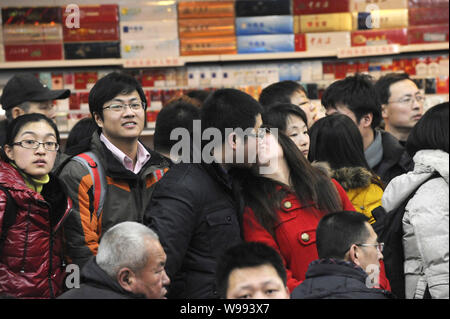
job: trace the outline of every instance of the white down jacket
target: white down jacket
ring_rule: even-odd
[[[418,186],[422,184],[412,199],[408,202],[403,219],[403,242],[405,257],[404,268],[406,285],[405,290],[407,299],[418,298],[423,298],[426,287],[428,286],[432,298],[449,298],[449,154],[440,150],[420,150],[413,158],[415,165],[413,171],[399,176],[392,180],[385,190],[382,200],[383,207],[388,211],[397,208]],[[440,177],[432,179],[423,184],[435,171],[439,173]]]

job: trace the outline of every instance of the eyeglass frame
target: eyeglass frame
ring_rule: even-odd
[[[41,144],[43,145],[43,147],[45,150],[54,152],[58,151],[60,146],[59,143],[55,142],[41,142],[34,140],[23,140],[21,141],[12,143],[11,146],[17,145],[23,148],[28,149],[34,149],[34,150],[38,149]],[[22,143],[26,141],[30,141],[29,142],[33,141],[38,146],[34,147],[27,147],[22,144]],[[46,143],[54,143],[56,148],[54,150],[50,149],[49,150],[46,146],[45,147]]]
[[[426,97],[423,95],[419,93],[413,96],[407,98],[412,100],[408,103],[404,99],[403,101],[401,100],[405,98],[403,98],[399,100],[393,101],[388,101],[388,103],[398,103],[408,105],[413,105],[414,101],[414,99],[417,103],[422,104],[425,102]],[[420,97],[421,99],[421,101],[420,101],[416,98]]]
[[[370,244],[366,244],[368,243],[362,244],[355,244],[356,246],[367,247],[375,246],[380,253],[382,253],[384,248],[384,242],[380,242],[382,243]]]
[[[118,113],[120,112],[124,112],[124,111],[127,106],[133,111],[138,111],[141,109],[145,110],[146,104],[146,103],[142,101],[140,102],[124,103],[120,103],[114,104],[114,103],[102,108],[102,110],[109,109],[114,112]],[[121,109],[116,111],[110,107],[114,105],[120,105],[121,107]],[[140,104],[140,108],[134,109],[130,106],[133,104]]]

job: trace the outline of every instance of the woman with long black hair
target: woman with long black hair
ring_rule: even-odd
[[[279,130],[277,136],[267,129],[266,134],[259,145],[258,154],[258,163],[253,171],[240,174],[245,205],[243,220],[243,227],[245,240],[265,243],[278,251],[282,257],[288,274],[288,287],[291,291],[305,279],[305,273],[310,262],[318,258],[316,247],[315,231],[321,217],[328,213],[344,210],[355,210],[343,188],[319,169],[311,166],[294,142]]]

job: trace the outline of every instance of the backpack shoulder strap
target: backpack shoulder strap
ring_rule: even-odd
[[[3,219],[1,231],[0,242],[0,255],[2,254],[3,246],[5,240],[9,229],[15,222],[16,220],[16,215],[18,207],[15,201],[9,192],[8,189],[0,185],[0,191],[3,191],[6,195],[6,204]]]
[[[106,193],[106,179],[104,171],[98,158],[93,152],[85,152],[73,157],[72,159],[84,165],[88,169],[90,174],[93,181],[94,197],[94,208],[97,214],[97,217],[99,217],[102,211],[105,199]]]

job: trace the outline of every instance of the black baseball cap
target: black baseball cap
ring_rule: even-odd
[[[3,89],[3,92],[0,101],[3,109],[6,110],[10,109],[24,102],[39,102],[58,99],[64,99],[69,97],[71,93],[69,89],[57,90],[50,90],[47,86],[40,82],[38,78],[32,74],[28,73],[24,74],[16,75],[9,80]]]

